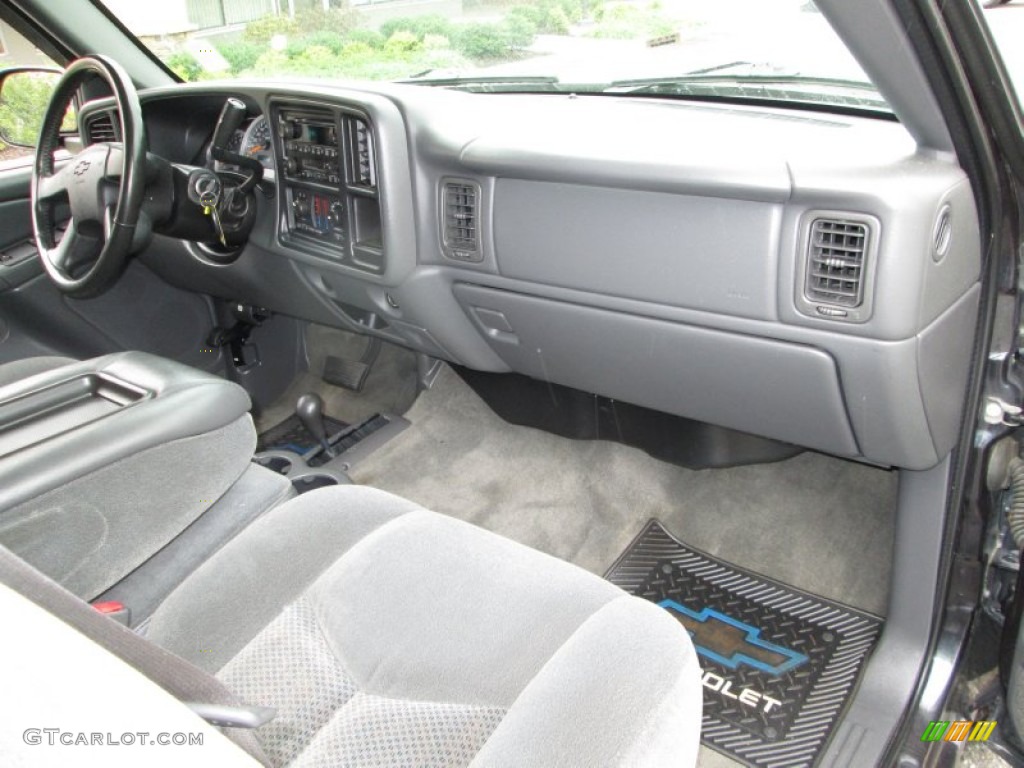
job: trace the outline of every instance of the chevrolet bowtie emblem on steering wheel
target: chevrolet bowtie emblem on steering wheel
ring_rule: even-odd
[[[87,172],[91,164],[89,160],[80,160],[75,166],[73,172],[74,176],[81,176]]]

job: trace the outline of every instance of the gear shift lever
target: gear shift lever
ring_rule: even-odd
[[[328,456],[333,458],[337,455],[334,448],[329,444],[326,425],[324,419],[324,404],[322,398],[314,393],[307,393],[300,396],[296,404],[296,414],[306,431],[318,441]]]

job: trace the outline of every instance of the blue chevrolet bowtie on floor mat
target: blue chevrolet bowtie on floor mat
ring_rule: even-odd
[[[815,764],[842,712],[881,630],[881,619],[729,565],[676,541],[657,521],[652,519],[607,574],[608,579],[627,591],[661,605],[687,628],[700,658],[704,692],[703,743],[749,766],[805,766]]]

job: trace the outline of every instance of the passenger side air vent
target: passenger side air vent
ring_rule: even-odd
[[[881,222],[875,217],[867,214],[830,210],[812,210],[803,215],[800,228],[802,245],[796,255],[798,262],[795,278],[794,302],[799,312],[813,318],[852,323],[863,323],[871,317],[881,238]]]
[[[481,193],[479,185],[468,180],[448,180],[444,183],[442,195],[442,241],[445,253],[448,257],[459,261],[478,262],[482,260],[480,207]]]
[[[373,135],[367,123],[363,119],[352,118],[350,122],[352,179],[353,184],[371,189],[377,186],[375,153]]]
[[[810,223],[806,271],[805,296],[812,303],[844,308],[858,308],[863,302],[870,229],[866,222],[853,220],[816,218]],[[817,313],[827,317],[846,317],[841,309],[834,312],[825,307],[819,307]]]
[[[113,118],[113,113],[109,111],[104,111],[93,115],[88,118],[86,124],[86,143],[91,145],[97,143],[118,141],[118,131]]]

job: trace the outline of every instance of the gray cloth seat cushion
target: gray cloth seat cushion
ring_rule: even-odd
[[[277,707],[278,716],[256,732],[273,764],[304,766],[532,766],[691,765],[696,761],[702,705],[699,666],[687,632],[661,608],[629,595],[593,574],[468,524],[427,511],[410,502],[370,488],[344,486],[313,491],[276,508],[248,528],[190,576],[156,611],[146,631],[150,639],[217,675],[246,702]]]

